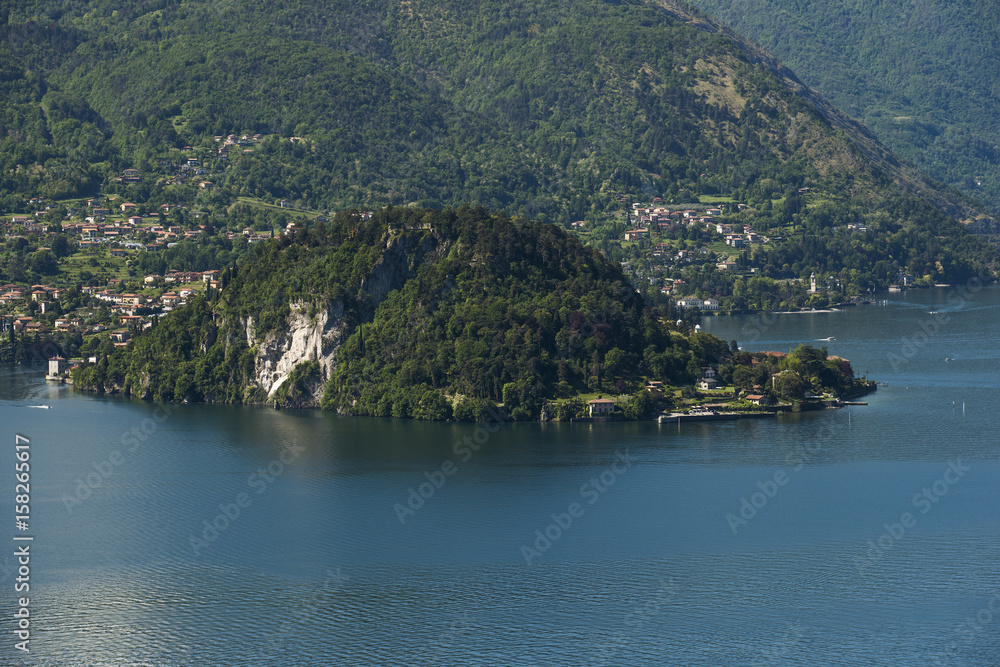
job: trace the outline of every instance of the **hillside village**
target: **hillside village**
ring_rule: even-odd
[[[5,355],[14,358],[18,336],[51,337],[69,353],[101,345],[124,346],[139,331],[153,326],[157,318],[201,293],[221,289],[220,271],[262,243],[327,220],[325,212],[297,210],[286,200],[266,202],[228,192],[223,184],[232,160],[253,160],[261,134],[224,134],[143,163],[143,169],[129,168],[106,180],[102,195],[78,200],[53,201],[34,196],[25,202],[25,212],[0,217],[0,241],[5,249],[3,270],[8,279],[0,289],[0,333],[8,332]],[[860,303],[867,286],[855,284],[847,273],[776,280],[767,277],[775,268],[762,266],[761,253],[802,232],[801,227],[774,227],[772,218],[747,204],[720,197],[714,203],[666,204],[658,197],[634,204],[631,195],[620,194],[618,211],[569,224],[569,230],[619,264],[638,290],[674,304],[682,312],[743,311],[756,308],[826,307],[832,303]],[[752,291],[774,291],[777,284],[783,301],[744,297]],[[863,224],[847,224],[833,231],[862,236],[868,231]],[[904,288],[915,283],[911,275],[900,272],[895,281]],[[810,196],[809,187],[792,194],[800,199]],[[308,139],[293,137],[281,141],[304,144]],[[183,248],[202,253],[197,262]],[[756,228],[761,220],[766,233]]]
[[[801,227],[772,227],[770,218],[744,203],[665,205],[656,198],[652,204],[633,203],[612,225],[582,221],[572,222],[572,228],[587,242],[598,245],[609,256],[615,259],[639,290],[671,299],[678,308],[702,311],[738,311],[773,309],[825,308],[833,305],[864,303],[875,286],[860,277],[857,271],[824,272],[817,276],[818,267],[812,267],[803,275],[802,270],[785,265],[779,270],[769,263],[787,240],[802,239],[805,233]],[[830,230],[836,234],[865,240],[869,230],[863,223],[848,223]],[[913,276],[903,270],[890,275],[890,289],[904,289],[918,285]],[[784,293],[783,300],[769,302],[759,296],[766,291]],[[800,277],[775,278],[774,273],[792,274]],[[809,197],[809,188],[803,188],[795,195]],[[929,286],[930,282],[925,278],[920,286]],[[762,222],[766,232],[757,228]]]
[[[11,283],[0,286],[0,331],[9,332],[9,341],[13,342],[20,334],[47,337],[56,334],[106,338],[115,347],[125,346],[139,332],[153,325],[156,318],[186,303],[193,297],[219,285],[217,270],[202,272],[171,272],[164,276],[148,276],[144,282],[146,289],[139,293],[117,292],[125,282],[115,277],[104,289],[92,286],[56,287],[45,284],[37,284],[26,287]]]
[[[667,208],[655,200],[650,207],[634,202],[629,221],[635,221],[641,226],[625,231],[622,239],[626,241],[640,241],[664,235],[681,226],[697,229],[702,227],[711,236],[723,236],[726,245],[735,250],[770,243],[771,239],[755,233],[750,224],[740,225],[718,221],[723,215],[723,208],[711,207],[702,210]],[[629,262],[621,262],[623,269],[637,280],[647,279],[651,285],[659,286],[663,295],[678,297],[688,292],[684,279],[668,277],[664,272],[679,264],[691,264],[697,260],[708,261],[715,260],[715,270],[735,272],[740,268],[729,252],[714,252],[706,242],[691,248],[679,248],[676,244],[660,241],[645,251],[645,256],[651,263],[648,272],[633,268]],[[676,299],[678,307],[714,311],[720,308],[720,300],[709,297],[702,299],[692,295]],[[737,211],[749,210],[748,204],[737,204]]]
[[[0,242],[4,243],[4,274],[16,278],[0,286],[0,331],[6,335],[4,356],[19,357],[14,348],[19,340],[27,351],[48,339],[76,354],[77,348],[92,349],[103,340],[116,347],[125,346],[137,332],[152,326],[159,317],[200,294],[220,288],[220,265],[194,270],[188,265],[168,266],[161,272],[140,272],[145,258],[161,255],[179,245],[207,240],[228,248],[248,248],[280,235],[293,233],[304,224],[303,217],[269,216],[266,223],[216,231],[207,211],[171,202],[159,203],[164,197],[191,203],[191,187],[203,193],[213,190],[212,174],[222,173],[231,154],[250,155],[262,135],[214,136],[217,148],[187,146],[169,157],[153,160],[146,170],[127,168],[105,184],[106,195],[60,202],[33,197],[24,203],[28,212],[0,217]],[[145,191],[153,202],[135,197]],[[21,338],[34,341],[25,347]],[[276,201],[278,210],[288,204]]]

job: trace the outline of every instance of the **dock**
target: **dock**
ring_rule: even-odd
[[[735,412],[713,411],[693,411],[686,413],[671,413],[661,414],[658,418],[658,424],[666,424],[689,422],[732,420],[762,418],[774,418],[777,413],[772,411],[764,412]]]

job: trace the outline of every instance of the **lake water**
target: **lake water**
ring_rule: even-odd
[[[659,426],[653,423],[457,425],[340,417],[326,413],[211,406],[167,406],[100,398],[43,383],[41,367],[0,366],[0,516],[6,517],[0,566],[0,664],[125,666],[282,665],[649,665],[997,665],[1000,661],[1000,347],[1000,289],[962,291],[948,287],[887,296],[889,302],[828,313],[704,319],[704,329],[751,350],[787,350],[807,341],[852,360],[855,370],[884,383],[864,406],[755,421]],[[30,544],[30,655],[15,649],[16,547]],[[15,528],[15,435],[31,439],[30,530]]]

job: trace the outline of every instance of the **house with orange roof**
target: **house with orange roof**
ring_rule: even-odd
[[[606,416],[612,414],[614,410],[615,403],[612,399],[596,398],[588,402],[589,415],[592,417],[599,416],[597,417]]]

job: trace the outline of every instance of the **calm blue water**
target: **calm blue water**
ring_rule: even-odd
[[[660,427],[654,424],[537,424],[473,426],[346,418],[323,413],[206,406],[170,406],[102,399],[40,382],[43,368],[0,367],[0,527],[0,612],[0,664],[129,666],[246,665],[997,665],[1000,658],[1000,467],[997,463],[1000,395],[1000,289],[988,288],[962,296],[949,288],[893,295],[888,304],[806,315],[704,319],[704,329],[751,349],[788,351],[802,341],[822,345],[885,385],[862,407],[759,421]],[[15,649],[15,535],[31,535],[31,654]],[[31,530],[20,532],[14,526],[14,434],[31,438]]]

